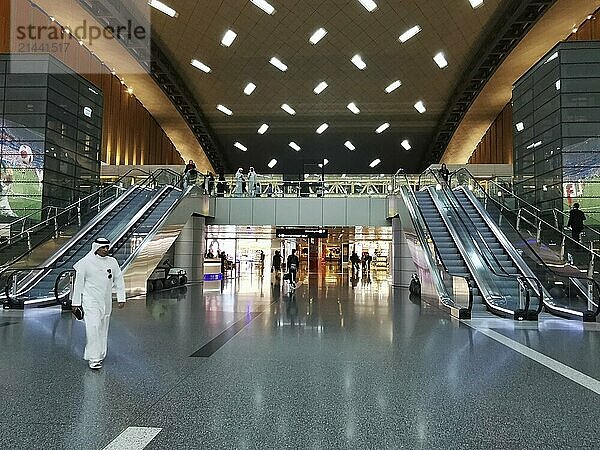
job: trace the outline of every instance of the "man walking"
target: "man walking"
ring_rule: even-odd
[[[571,227],[572,235],[573,239],[579,242],[581,233],[584,227],[584,222],[586,218],[585,214],[578,208],[580,207],[579,203],[574,203],[572,208],[569,214],[569,218],[567,226]]]
[[[88,361],[90,368],[96,370],[101,368],[107,352],[107,341],[110,317],[112,310],[112,296],[113,288],[116,289],[119,308],[123,308],[126,300],[124,280],[117,260],[108,256],[110,243],[107,239],[99,238],[93,243],[91,252],[75,264],[76,276],[73,293],[72,304],[74,311],[83,309],[86,333],[86,345],[84,355],[84,359]]]
[[[296,249],[292,249],[291,253],[287,259],[287,268],[290,275],[290,288],[295,290],[296,285],[298,266],[299,268],[299,259],[296,253]]]

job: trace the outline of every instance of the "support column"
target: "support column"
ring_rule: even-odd
[[[392,221],[392,285],[395,287],[408,287],[412,276],[417,271],[411,255],[406,236],[402,229],[400,219],[395,217]]]
[[[174,266],[186,269],[189,282],[203,282],[204,272],[203,267],[204,263],[205,245],[204,233],[205,225],[205,218],[192,216],[187,222],[180,235],[175,243],[174,262]]]

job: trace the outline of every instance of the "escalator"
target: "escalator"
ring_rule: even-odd
[[[73,264],[82,258],[89,252],[92,242],[99,237],[105,237],[112,241],[111,253],[122,266],[148,234],[165,216],[182,196],[182,190],[172,184],[159,185],[155,173],[142,182],[133,186],[99,214],[84,227],[41,266],[33,268],[22,268],[6,271],[5,307],[43,306],[56,304],[58,300],[56,289],[57,281],[63,273],[72,271]]]
[[[461,169],[454,178],[462,180],[454,186],[453,193],[461,204],[465,213],[489,236],[502,244],[508,253],[518,255],[520,260],[519,268],[521,272],[537,278],[544,289],[544,308],[546,312],[565,318],[580,320],[587,322],[595,321],[600,312],[600,286],[598,282],[599,274],[593,265],[600,255],[576,241],[552,224],[545,221],[542,212],[518,198],[514,193],[502,191],[502,195],[490,196],[466,169]]]
[[[536,320],[542,308],[543,289],[534,275],[523,270],[524,262],[520,261],[518,255],[510,253],[495,236],[493,231],[484,227],[481,218],[466,213],[457,197],[444,183],[440,183],[435,173],[428,172],[429,183],[418,182],[420,186],[430,184],[416,193],[418,207],[429,230],[431,238],[435,243],[444,266],[457,275],[468,278],[473,292],[473,310],[486,310],[500,316],[520,320]]]

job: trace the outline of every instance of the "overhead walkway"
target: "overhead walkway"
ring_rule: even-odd
[[[112,242],[111,253],[118,261],[127,278],[128,270],[140,255],[144,253],[145,267],[154,262],[151,272],[160,261],[164,254],[164,238],[156,251],[152,251],[157,236],[179,206],[183,205],[186,212],[177,214],[179,221],[178,226],[170,226],[168,242],[173,242],[191,215],[195,213],[208,214],[208,203],[196,200],[198,187],[192,186],[182,189],[180,175],[170,171],[159,170],[141,180],[122,192],[111,202],[105,205],[100,201],[94,205],[93,216],[87,223],[83,224],[73,236],[39,266],[28,266],[20,262],[28,259],[31,252],[45,252],[42,242],[36,247],[16,258],[0,272],[1,292],[5,308],[23,308],[29,306],[46,306],[64,302],[68,297],[69,287],[73,272],[73,265],[90,251],[91,244],[97,237],[106,237]],[[46,233],[42,226],[30,232]],[[67,220],[64,228],[74,227]],[[188,197],[193,197],[193,202],[185,201]]]

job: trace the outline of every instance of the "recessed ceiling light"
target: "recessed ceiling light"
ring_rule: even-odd
[[[518,132],[520,132],[524,130],[524,123],[522,122],[520,122],[516,124],[516,128]]]
[[[309,40],[310,44],[316,45],[320,40],[324,38],[328,31],[323,28],[319,28],[318,30],[313,33]]]
[[[381,163],[381,160],[378,158],[374,160],[370,163],[369,167],[373,168],[377,166]]]
[[[399,88],[402,84],[400,80],[396,80],[385,88],[385,92],[388,93],[390,93]]]
[[[256,85],[253,83],[251,82],[247,84],[244,90],[244,93],[247,95],[251,95],[254,91],[256,89]]]
[[[347,105],[347,107],[348,109],[355,114],[359,114],[360,112],[360,110],[354,102],[352,102]]]
[[[417,25],[404,32],[399,38],[399,40],[403,43],[404,43],[416,35],[421,31],[421,26]]]
[[[267,124],[263,124],[259,127],[258,132],[258,134],[262,134],[261,135],[265,134],[268,129],[269,129],[269,125]]]
[[[328,164],[329,162],[329,160],[325,158],[324,160],[323,158],[323,162],[318,164],[318,167],[322,168]]]
[[[328,85],[325,81],[321,81],[314,89],[314,93],[318,95],[319,94],[325,90],[328,86]]]
[[[228,30],[225,34],[222,39],[221,44],[226,47],[230,47],[234,40],[236,39],[237,35],[238,34],[231,30]]]
[[[191,65],[206,73],[212,72],[211,71],[212,69],[208,66],[200,61],[196,59],[192,59],[191,61]]]
[[[244,152],[246,152],[248,150],[247,147],[242,144],[238,142],[235,142],[233,146]]]
[[[296,113],[296,111],[291,107],[287,104],[282,104],[281,109],[282,109],[286,112],[291,115],[295,115]]]
[[[351,60],[354,65],[361,70],[363,70],[366,68],[366,64],[362,59],[360,55],[357,54],[353,56]]]
[[[229,116],[233,115],[233,113],[230,109],[223,105],[219,104],[218,106],[217,104],[217,109],[223,113]]]
[[[297,152],[301,150],[301,147],[293,141],[289,143],[289,146]]]
[[[417,111],[422,114],[426,112],[426,108],[424,105],[423,101],[418,101],[414,106]]]
[[[433,58],[437,65],[442,69],[448,66],[448,63],[443,52],[439,52]]]
[[[329,128],[329,125],[326,123],[324,123],[318,127],[316,131],[317,134],[321,134]]]
[[[272,169],[278,162],[277,159],[273,159],[268,163],[268,167]]]
[[[288,70],[288,66],[276,57],[272,57],[270,60],[270,63],[274,66],[280,70],[285,72],[286,71]]]
[[[376,132],[376,133],[380,134],[382,133],[390,127],[390,124],[386,122],[381,125],[375,130]]]
[[[372,0],[358,0],[361,4],[362,5],[370,12],[374,11],[377,7],[377,4]]]
[[[480,6],[484,3],[484,0],[469,0],[470,3],[473,8],[474,9]]]
[[[401,144],[404,149],[408,151],[409,150],[412,148],[408,140],[404,140]]]
[[[148,0],[148,5],[173,18],[179,17],[177,11],[158,0]]]
[[[354,151],[356,148],[352,143],[351,141],[346,141],[344,144],[346,148],[347,148],[352,151]]]
[[[275,8],[265,0],[250,0],[251,2],[252,3],[268,14],[271,15],[275,13]]]

